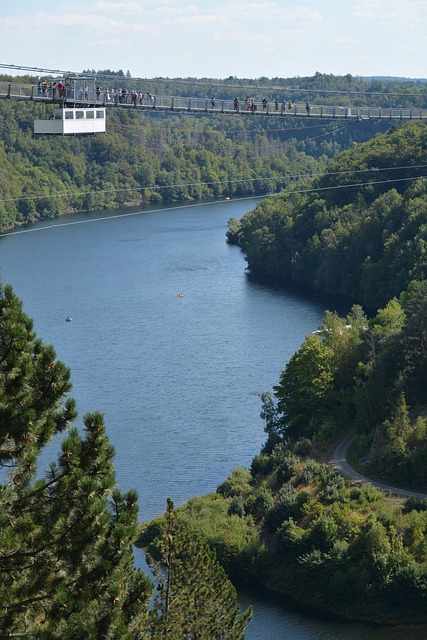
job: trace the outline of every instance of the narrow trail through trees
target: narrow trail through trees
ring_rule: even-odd
[[[352,431],[346,435],[346,437],[331,447],[325,456],[325,461],[334,465],[340,470],[342,474],[348,478],[361,482],[367,482],[387,492],[397,495],[409,497],[414,497],[427,498],[427,493],[416,492],[393,486],[373,480],[368,477],[361,474],[354,469],[349,463],[347,459],[347,452],[351,444],[357,438],[356,434]]]

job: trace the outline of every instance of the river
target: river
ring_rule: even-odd
[[[257,199],[197,204],[145,210],[127,209],[62,217],[53,224],[44,222],[0,237],[0,274],[3,282],[11,283],[44,342],[54,344],[58,357],[71,368],[73,390],[80,416],[89,411],[100,410],[104,415],[110,440],[116,448],[116,473],[120,489],[136,488],[139,494],[141,522],[163,513],[167,497],[171,497],[177,506],[192,496],[214,491],[235,466],[248,466],[264,442],[259,394],[275,385],[286,362],[310,332],[318,328],[329,300],[267,286],[250,278],[245,271],[245,259],[240,249],[224,242],[229,217],[240,217],[255,206]],[[427,637],[425,629],[376,629],[361,625],[336,623],[309,617],[266,596],[241,593],[241,603],[254,602],[254,616],[245,636],[250,640],[415,640]],[[56,441],[44,452],[40,465],[45,468],[56,452]]]

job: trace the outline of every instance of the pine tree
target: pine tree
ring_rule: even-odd
[[[44,345],[34,334],[32,322],[9,286],[0,287],[0,460],[5,481],[0,486],[0,632],[4,638],[25,634],[28,638],[67,639],[143,638],[151,586],[147,577],[134,567],[132,545],[136,536],[137,506],[135,491],[122,495],[116,488],[113,460],[114,451],[107,438],[102,416],[98,414],[86,415],[83,437],[70,423],[76,416],[73,400],[63,398],[71,389],[68,369],[55,359],[54,347]],[[38,453],[51,438],[68,426],[69,431],[57,460],[45,478],[36,478]]]
[[[241,613],[235,589],[223,569],[216,560],[216,554],[195,534],[190,532],[177,521],[172,500],[168,499],[164,531],[158,543],[161,558],[156,573],[158,584],[158,592],[151,614],[148,637],[154,640],[243,640],[246,625],[252,616],[252,610]]]

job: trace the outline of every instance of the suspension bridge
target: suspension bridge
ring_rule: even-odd
[[[413,108],[398,108],[347,106],[284,102],[209,98],[153,95],[149,93],[125,93],[103,89],[90,88],[76,81],[61,89],[28,84],[0,81],[0,98],[32,101],[36,103],[53,104],[71,108],[82,107],[98,107],[130,109],[187,113],[235,114],[244,115],[281,117],[279,116],[310,117],[332,119],[351,119],[355,120],[376,119],[408,120],[413,119],[427,119],[427,109]]]

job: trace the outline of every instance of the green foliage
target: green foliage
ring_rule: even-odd
[[[236,217],[231,217],[228,222],[228,227],[226,235],[228,244],[238,244],[239,233],[240,227],[240,222]]]
[[[251,469],[253,476],[258,478],[274,470],[280,482],[288,481],[296,472],[295,454],[307,456],[312,449],[323,448],[335,438],[351,429],[359,431],[358,449],[360,458],[369,455],[369,469],[396,483],[405,483],[410,487],[427,487],[427,423],[422,403],[427,401],[427,348],[426,313],[427,287],[423,281],[412,281],[407,291],[402,292],[399,300],[393,299],[368,320],[361,307],[354,305],[344,319],[328,310],[318,332],[308,335],[299,350],[291,357],[274,389],[276,405],[270,392],[262,394],[262,416],[268,437],[260,455],[254,458]],[[409,403],[416,405],[412,410]]]
[[[281,134],[264,117],[261,122],[245,120],[243,135],[230,126],[230,119],[219,116],[196,117],[152,112],[146,114],[136,111],[108,109],[108,132],[94,136],[32,136],[32,119],[43,117],[40,104],[31,109],[27,104],[2,100],[0,104],[0,178],[2,197],[0,204],[0,231],[7,231],[15,226],[82,210],[95,210],[118,207],[205,199],[261,195],[278,190],[290,183],[291,175],[315,171],[319,162],[298,149],[291,154],[281,141]],[[229,226],[228,241],[235,242],[239,234],[239,222],[235,218]]]
[[[419,175],[418,165],[427,163],[427,130],[424,122],[412,123],[394,128],[335,156],[324,176],[301,184],[299,190],[314,191],[303,195],[286,194],[259,203],[255,210],[245,215],[240,221],[238,240],[247,257],[249,268],[253,271],[283,282],[307,283],[322,291],[345,295],[370,307],[379,307],[408,287],[412,279],[421,280],[426,268],[425,250],[427,187],[426,178],[416,179]],[[337,189],[337,179],[342,188]]]
[[[246,468],[240,467],[234,469],[226,481],[225,481],[218,487],[217,492],[222,494],[225,497],[233,497],[237,495],[246,495],[250,490],[251,475]]]
[[[427,498],[410,497],[406,499],[404,508],[407,513],[413,510],[418,511],[427,511]]]
[[[246,557],[245,561],[259,581],[281,594],[341,615],[368,620],[425,622],[427,548],[425,542],[427,527],[424,505],[421,501],[390,501],[379,489],[367,484],[352,484],[330,466],[310,460],[299,459],[296,472],[288,482],[278,483],[274,464],[262,473],[259,469],[253,479],[251,493],[245,498],[245,512],[238,517],[242,524],[254,517],[260,535],[267,545],[261,554],[259,545],[252,547],[252,562]],[[246,545],[231,561],[231,567],[239,566],[250,547]],[[289,449],[279,446],[274,457],[280,459],[289,454]],[[226,534],[221,545],[226,548],[230,543]],[[190,525],[197,529],[197,520],[189,519]],[[407,589],[408,593],[399,600],[401,589]]]
[[[244,503],[244,516],[229,512],[229,508],[233,498],[225,499],[222,495],[217,493],[191,499],[176,511],[177,518],[186,528],[202,537],[216,553],[218,560],[230,576],[239,579],[252,576],[265,554],[265,549],[252,516],[249,512],[249,504]],[[157,559],[156,550],[151,543],[158,534],[159,519],[143,526],[143,530],[137,544],[147,549]]]
[[[241,613],[236,592],[221,566],[217,563],[215,554],[201,538],[187,530],[176,518],[172,501],[168,500],[165,522],[161,536],[155,542],[160,552],[161,564],[157,566],[156,576],[158,581],[157,594],[150,614],[147,637],[159,640],[181,640],[181,638],[191,638],[195,640],[243,640],[246,625],[252,616],[252,610]]]
[[[280,378],[280,384],[275,387],[275,394],[278,400],[278,410],[283,416],[280,422],[280,432],[292,436],[310,436],[315,433],[321,422],[322,418],[327,416],[329,408],[328,398],[333,387],[334,369],[333,350],[316,336],[310,335],[299,350],[292,356]],[[323,409],[323,415],[319,412]]]
[[[245,506],[245,512],[252,516],[255,520],[260,521],[273,506],[274,502],[272,492],[263,485],[262,485],[251,493],[249,497],[246,499]]]

